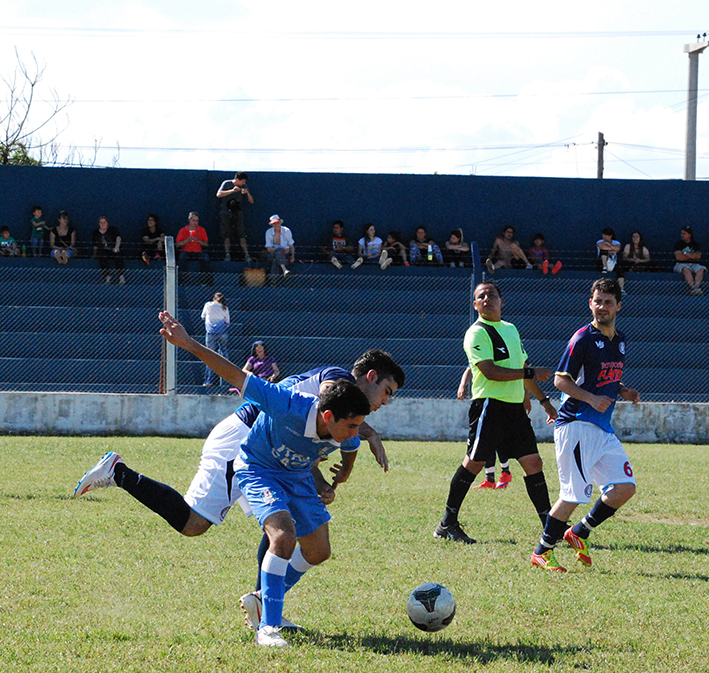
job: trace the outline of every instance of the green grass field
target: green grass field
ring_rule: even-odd
[[[388,442],[392,471],[383,474],[368,452],[361,455],[351,480],[339,490],[332,508],[333,558],[309,573],[287,597],[285,615],[307,627],[286,651],[262,651],[244,626],[237,598],[253,586],[259,529],[238,510],[201,538],[186,539],[120,489],[99,490],[75,502],[71,496],[77,479],[109,448],[119,451],[130,466],[185,491],[197,467],[202,441],[158,438],[0,438],[1,589],[0,594],[0,671],[122,672],[323,671],[383,672],[446,671],[708,671],[709,557],[709,497],[706,491],[709,453],[703,446],[628,445],[638,484],[638,494],[619,514],[596,531],[592,539],[593,569],[576,568],[571,550],[562,545],[556,556],[571,568],[565,576],[531,568],[528,558],[542,531],[525,493],[520,467],[513,463],[514,482],[504,491],[471,491],[460,519],[479,543],[468,547],[433,539],[432,531],[441,514],[451,476],[462,458],[463,444]],[[452,625],[438,634],[424,634],[410,625],[404,608],[411,589],[426,581],[438,581],[453,591],[459,609]],[[553,500],[558,490],[552,446],[541,446]]]

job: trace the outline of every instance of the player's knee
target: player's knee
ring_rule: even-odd
[[[269,550],[273,553],[282,558],[290,558],[295,548],[297,540],[295,531],[279,529],[277,530],[268,530],[269,544]]]
[[[212,525],[209,521],[192,511],[187,522],[181,531],[181,534],[187,537],[196,537],[205,533]]]

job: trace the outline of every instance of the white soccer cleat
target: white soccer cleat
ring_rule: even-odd
[[[114,478],[115,468],[116,464],[124,462],[116,452],[111,451],[106,453],[94,467],[85,473],[75,488],[73,497],[77,498],[92,490],[100,488],[107,488],[117,486]]]
[[[268,647],[287,647],[288,643],[283,638],[280,634],[280,628],[268,625],[263,627],[256,632],[255,641],[257,645]]]
[[[262,612],[262,604],[259,592],[250,592],[238,599],[244,615],[245,625],[252,630],[257,631],[261,620]],[[292,622],[284,617],[281,618],[281,630],[298,631],[303,630],[303,627]]]

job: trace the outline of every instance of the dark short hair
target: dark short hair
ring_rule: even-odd
[[[397,230],[393,230],[388,232],[388,236],[392,238],[392,240],[396,242],[400,242],[401,240],[401,235],[400,231]]]
[[[9,227],[6,225],[4,225],[0,227],[0,233],[3,233],[7,231],[9,234],[10,230]]]
[[[39,205],[36,205],[32,206],[31,212],[34,212],[38,210],[42,210],[42,207]]]
[[[236,173],[235,178],[235,179],[240,180],[245,180],[249,179],[247,173],[241,171]]]
[[[516,230],[516,229],[514,225],[507,225],[502,228],[503,233],[509,229],[511,229],[515,234]]]
[[[615,296],[617,302],[620,302],[622,298],[622,290],[620,285],[616,279],[612,278],[599,278],[592,285],[590,295],[592,298],[596,291],[606,294],[611,294]]]
[[[615,233],[613,229],[609,227],[607,227],[602,230],[602,235],[609,235],[615,238]]]
[[[540,233],[536,233],[532,238],[533,241],[539,239],[543,241],[545,241],[545,237],[544,234]]]
[[[59,212],[58,218],[61,219],[62,217],[66,217],[68,220],[70,216],[67,211],[62,210],[62,211]]]
[[[374,370],[377,374],[377,383],[386,378],[392,378],[397,384],[398,388],[403,388],[405,383],[406,376],[403,370],[399,365],[395,363],[391,355],[384,351],[376,349],[372,349],[367,351],[358,358],[353,366],[352,372],[355,377],[365,376],[369,370]]]
[[[149,213],[147,216],[146,220],[152,218],[155,222],[156,226],[159,226],[159,219],[158,215],[153,213]]]
[[[499,297],[502,298],[502,296],[500,288],[494,281],[490,280],[485,280],[475,286],[473,293],[473,298],[477,290],[480,286],[487,285],[491,286],[495,288],[497,292]]]
[[[337,225],[338,225],[344,228],[344,223],[342,220],[338,219],[337,219],[333,221],[332,226]]]
[[[336,421],[357,416],[367,416],[370,412],[370,402],[362,390],[352,382],[345,379],[340,379],[320,393],[319,397],[320,401],[319,408],[321,412],[328,410],[332,412]]]

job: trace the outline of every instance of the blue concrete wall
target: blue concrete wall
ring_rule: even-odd
[[[444,241],[452,228],[462,227],[468,240],[479,240],[484,254],[499,229],[508,224],[516,224],[521,242],[526,246],[535,231],[545,232],[550,249],[592,251],[601,228],[611,225],[624,242],[635,228],[641,229],[651,250],[669,253],[683,223],[693,224],[698,239],[709,249],[705,211],[709,200],[708,182],[523,178],[500,177],[250,172],[249,185],[256,201],[245,209],[247,231],[252,243],[261,245],[269,216],[277,211],[294,232],[297,246],[317,245],[333,219],[344,219],[350,235],[359,238],[364,222],[375,222],[380,233],[397,228],[407,241],[416,226],[424,223],[436,240]],[[121,229],[125,241],[136,240],[149,212],[157,212],[167,233],[176,234],[191,209],[199,211],[212,243],[217,243],[218,202],[214,195],[222,180],[231,178],[233,173],[181,170],[58,168],[4,166],[0,168],[0,191],[5,221],[18,239],[28,237],[31,205],[41,203],[48,222],[54,223],[61,208],[69,211],[83,241],[88,241],[99,216],[105,214]]]

